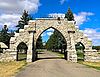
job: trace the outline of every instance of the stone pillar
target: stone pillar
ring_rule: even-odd
[[[69,36],[67,42],[68,46],[67,44],[67,57],[68,61],[77,62],[77,55],[75,47],[74,35],[75,31],[68,31]]]
[[[33,48],[33,41],[34,43],[33,39],[33,35],[34,33],[33,32],[29,32],[30,34],[29,38],[29,42],[27,54],[27,62],[32,62],[32,58]]]

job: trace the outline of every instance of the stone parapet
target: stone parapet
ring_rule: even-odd
[[[16,59],[17,53],[18,52],[14,50],[14,51],[8,49],[4,51],[2,52],[4,53],[0,53],[0,62],[4,62],[15,61]]]
[[[84,56],[85,54],[85,60],[84,61],[96,62],[100,62],[100,56],[97,51],[98,50],[84,50],[85,52]]]

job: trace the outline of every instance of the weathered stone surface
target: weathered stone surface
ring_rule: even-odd
[[[5,50],[3,53],[0,53],[0,62],[4,62],[15,61],[16,59],[16,53],[17,55],[16,51]]]
[[[68,60],[73,62],[77,62],[77,56],[75,48],[75,44],[78,44],[76,43],[81,42],[84,46],[86,51],[85,52],[85,61],[90,61],[94,60],[94,57],[93,56],[95,51],[92,50],[92,41],[88,39],[89,38],[85,36],[82,31],[80,31],[77,27],[76,29],[75,22],[76,21],[67,21],[67,19],[63,19],[57,20],[56,18],[52,19],[54,18],[39,18],[41,19],[37,18],[39,19],[29,21],[29,24],[24,26],[24,29],[19,30],[19,33],[15,33],[15,37],[11,37],[10,42],[10,50],[15,51],[17,50],[17,46],[22,42],[23,42],[27,45],[28,49],[27,58],[27,62],[31,62],[32,60],[32,55],[33,57],[32,52],[34,52],[36,51],[33,51],[32,46],[33,48],[33,40],[34,42],[34,49],[36,45],[36,42],[38,38],[41,34],[44,31],[50,28],[56,29],[58,31],[63,35],[66,41],[67,46],[66,49],[67,47],[66,51],[68,52],[67,54],[67,58]],[[92,56],[88,55],[91,54],[92,54]],[[99,57],[95,58],[97,60],[98,58]],[[88,51],[90,52],[87,52]]]

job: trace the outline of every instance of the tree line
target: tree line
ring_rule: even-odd
[[[52,35],[51,35],[46,44],[46,49],[52,50],[52,49],[56,50],[57,49],[62,49],[66,48],[66,42],[64,38],[61,33],[56,30],[55,29]]]
[[[94,46],[91,48],[98,50],[100,50],[100,46]]]

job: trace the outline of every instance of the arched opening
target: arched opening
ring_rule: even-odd
[[[85,46],[80,42],[78,42],[75,46],[77,53],[77,61],[84,61],[84,52]]]
[[[39,36],[36,42],[36,50],[38,55],[38,59],[46,59],[50,58],[48,59],[55,58],[53,59],[58,58],[63,58],[67,59],[67,54],[65,50],[66,50],[67,44],[65,39],[61,32],[56,29],[52,27],[51,27],[47,29],[42,32]],[[48,56],[44,58],[43,58],[39,55],[44,54],[44,52],[48,51],[46,52],[50,51],[48,52],[53,52],[55,55],[55,52],[58,56],[59,54],[59,57],[48,57]]]
[[[21,42],[17,47],[17,61],[26,60],[27,56],[27,49],[28,49],[27,45],[23,42]]]

